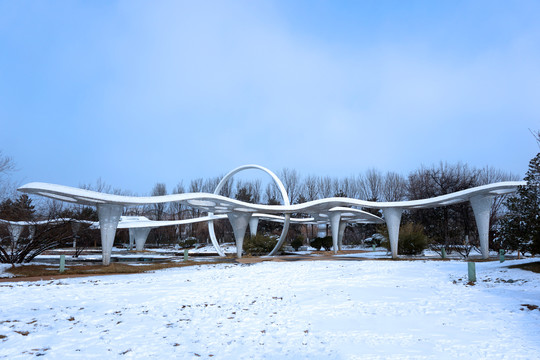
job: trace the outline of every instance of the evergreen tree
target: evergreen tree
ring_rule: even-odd
[[[0,204],[0,219],[12,221],[29,221],[33,219],[35,210],[34,206],[31,199],[25,194],[21,195],[14,201],[7,199]]]
[[[508,213],[503,220],[501,229],[501,233],[503,240],[502,246],[510,250],[529,251],[533,254],[540,254],[540,152],[529,162],[529,168],[524,179],[528,184],[519,187],[516,194],[507,200],[506,205],[508,209]]]
[[[239,188],[235,196],[236,199],[241,201],[249,203],[253,203],[253,198],[251,193],[248,188],[244,186],[244,187]]]

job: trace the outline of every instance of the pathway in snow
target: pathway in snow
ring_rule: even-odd
[[[538,274],[516,269],[508,269],[497,262],[477,263],[479,283],[475,286],[466,286],[466,262],[383,261],[336,262],[267,262],[250,265],[223,264],[164,270],[157,273],[71,279],[26,283],[5,283],[0,285],[0,338],[0,359],[30,358],[42,354],[47,358],[185,358],[210,357],[220,359],[254,358],[329,359],[533,359],[540,358],[540,311],[524,308],[521,304],[540,305]]]

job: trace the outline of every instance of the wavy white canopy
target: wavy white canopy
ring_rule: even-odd
[[[432,208],[470,201],[476,217],[483,258],[489,257],[487,244],[489,221],[489,211],[493,197],[514,192],[518,186],[527,184],[522,181],[502,182],[485,185],[429,199],[392,202],[375,202],[349,198],[335,197],[316,200],[300,204],[290,205],[282,183],[271,171],[258,165],[245,165],[233,170],[222,180],[220,184],[239,171],[250,168],[263,170],[271,176],[284,195],[284,205],[251,204],[219,195],[219,185],[214,193],[189,193],[144,197],[127,196],[101,193],[94,191],[53,184],[34,182],[21,186],[18,190],[27,193],[44,196],[58,200],[97,207],[100,220],[104,259],[104,264],[109,264],[110,250],[114,236],[124,206],[142,205],[172,202],[180,202],[208,213],[208,216],[195,219],[162,222],[160,226],[179,224],[188,222],[210,221],[227,216],[233,225],[237,245],[241,245],[248,224],[257,223],[251,220],[262,218],[273,219],[279,215],[286,227],[291,214],[299,213],[312,214],[310,219],[290,219],[296,222],[331,223],[335,252],[340,247],[346,222],[365,222],[386,223],[389,229],[389,234],[393,258],[397,257],[397,244],[402,211],[406,209]],[[384,220],[374,215],[355,208],[365,208],[382,209],[384,216]],[[224,255],[218,245],[214,244],[219,254]],[[238,256],[241,256],[241,246],[238,246]]]
[[[526,185],[525,181],[510,181],[490,184],[481,186],[427,199],[392,202],[377,202],[341,197],[334,197],[316,200],[300,204],[288,205],[268,205],[247,203],[219,195],[207,193],[189,193],[142,197],[108,194],[61,185],[37,182],[28,183],[18,188],[18,191],[47,197],[67,202],[86,205],[95,206],[104,204],[109,205],[120,205],[125,206],[154,204],[172,202],[181,202],[204,211],[220,214],[225,214],[229,212],[245,212],[250,213],[259,212],[271,214],[296,213],[323,213],[335,207],[342,207],[353,206],[378,209],[391,208],[411,209],[440,207],[468,201],[475,196],[496,196],[514,192],[518,186]]]

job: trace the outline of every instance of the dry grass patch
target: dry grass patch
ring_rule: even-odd
[[[371,250],[340,250],[336,253],[339,255],[355,254],[364,253],[370,253],[373,251]],[[321,250],[319,251],[312,251],[311,254],[324,255],[335,255],[333,250],[327,251]]]
[[[169,268],[183,267],[187,266],[213,264],[222,263],[231,261],[226,259],[213,261],[201,261],[167,262],[155,263],[140,265],[132,265],[125,263],[113,263],[108,266],[98,265],[71,265],[67,266],[64,272],[60,274],[58,269],[51,265],[23,265],[5,270],[15,276],[17,280],[21,280],[21,278],[60,275],[95,275],[118,274],[130,274],[141,273]]]

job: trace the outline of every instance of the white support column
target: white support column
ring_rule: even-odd
[[[8,224],[8,226],[7,227],[11,237],[13,247],[16,247],[21,234],[24,228],[24,226],[23,225],[15,224]]]
[[[36,225],[30,225],[29,228],[29,239],[33,240],[32,239],[34,238],[36,230]]]
[[[208,224],[208,228],[210,237],[210,239],[215,249],[219,256],[224,257],[225,257],[225,253],[219,244],[216,235],[215,236],[214,224],[213,220],[209,220],[207,224]],[[214,213],[209,213],[210,217]]]
[[[133,242],[134,241],[135,241],[136,247],[136,251],[142,251],[144,248],[145,243],[149,234],[152,228],[129,228],[130,247],[132,248]]]
[[[135,235],[132,228],[130,228],[128,229],[129,235],[129,246],[128,250],[131,251],[133,250],[134,241],[135,237]]]
[[[115,236],[116,231],[123,209],[123,205],[103,204],[97,205],[100,228],[102,245],[102,263],[106,266],[110,265],[110,259]]]
[[[232,212],[227,214],[233,230],[235,238],[237,250],[237,257],[240,258],[242,257],[243,246],[244,238],[248,224],[252,215],[251,213]]]
[[[73,248],[76,248],[77,236],[81,226],[81,223],[79,222],[72,221],[70,224],[71,226],[73,238]]]
[[[345,221],[340,221],[339,228],[339,233],[338,246],[338,250],[340,251],[342,250],[344,234],[347,224],[347,222]]]
[[[490,213],[492,202],[494,196],[486,195],[473,196],[475,197],[470,198],[470,202],[474,213],[478,231],[479,234],[480,248],[483,259],[489,259],[489,225]]]
[[[333,243],[333,249],[335,254],[337,254],[338,248],[339,232],[341,213],[337,212],[330,212],[329,217],[330,221],[331,231]]]
[[[250,234],[252,237],[256,236],[259,219],[258,217],[254,217],[252,216],[249,221]]]
[[[24,228],[24,225],[9,223],[7,226],[9,232],[11,237],[13,247],[16,247],[21,234]]]
[[[388,230],[390,244],[392,257],[394,259],[396,259],[398,254],[398,245],[399,233],[401,218],[403,210],[400,208],[382,208],[384,217]]]

